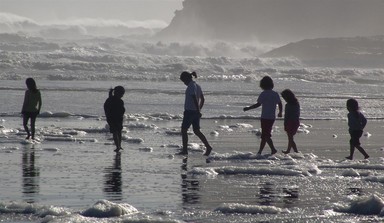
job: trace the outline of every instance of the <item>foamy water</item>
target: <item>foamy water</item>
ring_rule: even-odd
[[[0,220],[6,222],[253,222],[257,221],[274,222],[383,222],[383,184],[384,172],[383,147],[383,71],[379,69],[309,68],[292,58],[270,59],[266,58],[205,56],[197,57],[165,56],[161,55],[176,49],[194,49],[189,46],[150,44],[135,45],[118,42],[107,47],[102,40],[74,43],[30,41],[8,50],[1,50],[0,121],[0,161],[2,168],[0,172]],[[268,146],[260,157],[256,154],[260,139],[259,109],[243,113],[243,107],[254,103],[259,93],[258,80],[265,75],[273,76],[277,92],[289,87],[295,92],[301,104],[302,124],[296,139],[300,153],[287,155],[280,153],[270,157]],[[197,80],[205,92],[206,103],[203,110],[202,130],[214,148],[210,157],[203,157],[205,148],[191,132],[188,158],[173,155],[181,148],[180,128],[182,117],[185,85],[177,79],[183,69],[196,70],[200,76]],[[108,95],[108,88],[121,84],[127,89],[124,97],[126,112],[123,135],[123,151],[119,156],[113,152],[114,146],[103,113],[103,104]],[[344,158],[349,152],[345,102],[350,97],[357,98],[368,122],[362,142],[371,158],[365,161],[356,150],[355,160],[347,162]],[[20,114],[25,87],[24,79],[33,75],[42,93],[43,103],[42,113],[37,121],[37,142],[26,141]],[[273,140],[279,151],[285,150],[287,143],[282,120],[278,119],[273,130]],[[152,54],[142,53],[151,48]]]

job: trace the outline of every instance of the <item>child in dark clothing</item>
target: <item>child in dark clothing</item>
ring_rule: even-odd
[[[109,98],[105,101],[104,105],[104,109],[107,121],[110,131],[113,135],[114,142],[116,146],[115,152],[119,152],[119,150],[122,150],[121,145],[122,136],[123,122],[123,118],[125,111],[124,103],[122,99],[120,99],[124,96],[125,91],[124,87],[120,86],[116,86],[114,89],[110,89],[109,94]]]
[[[28,89],[25,91],[25,95],[22,110],[21,112],[23,116],[23,125],[27,135],[26,139],[28,140],[30,139],[34,140],[35,138],[35,122],[37,117],[40,112],[42,104],[42,100],[40,90],[38,89],[37,88],[35,80],[32,78],[27,78],[26,80],[26,84]],[[31,121],[31,132],[28,127],[28,122],[29,118]]]
[[[356,147],[364,156],[364,160],[369,158],[369,156],[366,152],[360,145],[360,138],[363,134],[363,130],[367,123],[367,121],[365,117],[359,110],[359,108],[357,100],[353,99],[349,99],[348,101],[347,99],[347,108],[349,112],[348,115],[348,120],[349,132],[351,137],[350,142],[350,155],[345,159],[349,159],[352,160],[353,158],[354,152]]]
[[[288,146],[286,151],[282,152],[286,154],[290,153],[291,149],[295,150],[293,151],[297,153],[298,153],[297,147],[295,142],[294,141],[294,136],[297,132],[298,129],[300,125],[299,116],[300,118],[300,105],[295,95],[290,89],[285,89],[281,94],[284,100],[287,102],[285,106],[284,123],[284,128],[287,134],[288,138]]]

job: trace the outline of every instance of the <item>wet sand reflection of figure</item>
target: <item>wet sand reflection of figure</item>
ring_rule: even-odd
[[[121,201],[122,199],[122,178],[121,159],[121,155],[120,153],[116,153],[112,167],[109,167],[105,168],[104,173],[105,171],[104,191],[109,200],[114,201]]]
[[[268,206],[271,205],[275,205],[279,203],[283,203],[284,207],[289,207],[297,201],[299,197],[299,192],[298,188],[294,187],[290,188],[286,187],[284,187],[280,189],[274,184],[272,183],[266,182],[262,184],[261,185],[259,191],[259,204]]]
[[[196,179],[191,178],[187,173],[188,169],[188,159],[189,158],[185,157],[181,166],[182,171],[181,176],[182,181],[181,182],[181,186],[182,198],[183,204],[195,204],[200,203],[200,195],[198,192],[200,189],[200,182]]]
[[[40,191],[39,182],[40,172],[38,167],[36,167],[35,158],[36,160],[34,147],[33,145],[31,146],[27,146],[27,147],[23,149],[22,158],[22,169],[23,183],[22,187],[23,189],[23,193],[25,197],[25,201],[28,203],[34,203],[37,201],[34,199],[39,192]]]

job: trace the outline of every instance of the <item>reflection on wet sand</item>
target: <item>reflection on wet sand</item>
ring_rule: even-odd
[[[121,201],[122,199],[122,179],[121,158],[121,154],[117,152],[114,158],[113,165],[110,167],[105,168],[104,172],[105,174],[104,188],[103,190],[107,196],[108,200],[115,201]]]
[[[29,203],[34,203],[36,202],[35,198],[37,193],[38,194],[40,189],[39,186],[39,177],[40,175],[39,168],[35,166],[35,150],[33,145],[28,147],[24,148],[22,155],[22,174],[23,178],[22,182],[23,194],[25,197],[25,201]]]
[[[181,184],[182,200],[184,204],[195,204],[200,203],[200,194],[198,193],[200,189],[199,186],[199,181],[195,178],[192,176],[188,176],[187,172],[188,170],[188,157],[185,157],[181,166],[182,171],[181,176],[181,180],[182,178]]]
[[[259,191],[259,204],[264,205],[274,205],[278,203],[282,203],[289,206],[289,205],[293,204],[298,201],[299,196],[299,192],[298,188],[286,188],[288,187],[278,188],[275,184],[268,182],[264,182],[266,183],[261,184]]]

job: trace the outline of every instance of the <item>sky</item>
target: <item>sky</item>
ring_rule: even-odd
[[[182,8],[182,0],[0,0],[0,13],[9,13],[28,18],[39,23],[50,23],[61,22],[66,20],[81,19],[87,18],[90,19],[94,19],[117,20],[125,22],[133,20],[135,21],[158,20],[168,23],[172,20],[175,10]]]

